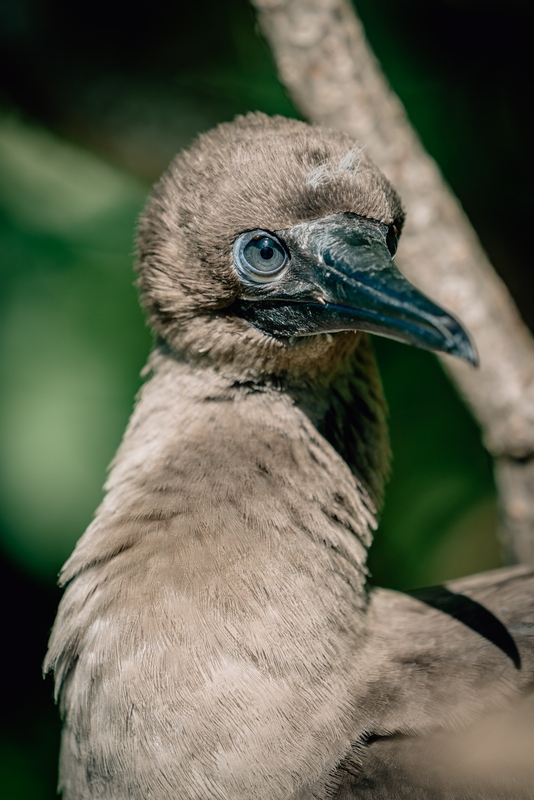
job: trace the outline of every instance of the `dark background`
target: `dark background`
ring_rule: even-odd
[[[244,0],[185,3],[156,0],[136,9],[111,0],[75,4],[61,0],[4,0],[0,8],[0,270],[0,355],[2,382],[0,402],[0,530],[3,631],[2,724],[0,735],[0,797],[37,800],[54,797],[59,725],[51,697],[52,681],[40,679],[40,666],[60,593],[55,587],[56,572],[87,525],[100,498],[106,467],[122,435],[150,343],[132,284],[132,232],[148,188],[173,155],[198,132],[248,110],[297,115],[278,80],[269,52],[256,30],[252,11]],[[534,322],[531,261],[533,204],[532,193],[533,164],[530,113],[532,93],[532,1],[484,2],[362,0],[358,5],[369,39],[425,144],[464,205],[484,245],[532,329]],[[477,427],[433,356],[384,340],[375,341],[390,406],[394,467],[381,526],[370,556],[374,582],[404,589],[500,565],[496,533],[497,515],[490,460],[482,447]]]

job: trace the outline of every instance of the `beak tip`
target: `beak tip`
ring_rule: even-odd
[[[480,360],[477,352],[473,350],[473,352],[469,359],[468,359],[470,363],[471,363],[473,367],[478,369],[480,366]]]
[[[456,342],[454,347],[450,351],[452,355],[454,355],[470,363],[475,368],[479,368],[480,364],[479,356],[475,344],[466,333],[460,340]]]

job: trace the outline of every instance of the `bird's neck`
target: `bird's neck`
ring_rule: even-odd
[[[238,383],[210,367],[199,370],[161,350],[153,354],[150,367],[153,376],[144,385],[106,485],[107,495],[93,522],[64,568],[63,580],[68,580],[96,563],[112,562],[116,555],[135,547],[141,555],[145,548],[178,548],[181,566],[201,584],[203,571],[208,585],[224,559],[242,559],[245,570],[266,569],[266,553],[277,552],[294,574],[322,569],[336,574],[358,596],[364,596],[366,550],[369,544],[388,460],[388,449],[380,387],[370,349],[364,342],[349,364],[333,378],[317,387],[272,381]]]
[[[354,726],[355,710],[352,700],[370,630],[366,586],[366,552],[375,519],[371,495],[335,447],[352,457],[362,475],[378,456],[368,454],[374,440],[367,427],[378,424],[366,387],[353,404],[367,355],[354,365],[355,385],[345,375],[330,381],[335,405],[327,405],[324,388],[272,381],[239,383],[211,367],[197,368],[161,352],[152,359],[153,375],[144,386],[112,469],[104,502],[65,568],[62,579],[69,580],[50,642],[47,666],[54,669],[66,716],[77,737],[69,740],[86,747],[102,718],[111,721],[100,759],[110,773],[123,771],[125,753],[141,753],[160,779],[163,763],[187,776],[197,774],[199,762],[214,770],[213,782],[194,783],[187,796],[205,797],[206,786],[221,785],[222,765],[237,764],[235,775],[252,776],[238,797],[264,797],[267,773],[255,770],[268,752],[273,775],[286,781],[266,793],[271,797],[294,796],[295,768],[313,782],[345,756]],[[354,415],[345,410],[350,433],[336,416],[338,405],[354,407]],[[226,797],[234,796],[234,771],[232,777]],[[173,762],[161,760],[167,750]],[[136,740],[139,730],[149,738]]]

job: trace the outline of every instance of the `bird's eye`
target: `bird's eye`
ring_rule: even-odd
[[[386,243],[391,254],[393,259],[397,250],[398,245],[399,231],[396,225],[389,226],[387,235],[386,239]]]
[[[259,283],[267,283],[277,278],[281,273],[288,259],[287,253],[280,241],[271,234],[260,230],[255,230],[241,235],[236,241],[234,247],[234,263],[239,273],[250,280]]]

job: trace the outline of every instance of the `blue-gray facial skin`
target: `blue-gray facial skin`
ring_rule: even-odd
[[[425,296],[403,277],[393,262],[397,246],[397,233],[395,227],[351,214],[339,213],[317,220],[301,223],[285,231],[271,232],[260,229],[243,233],[234,244],[234,264],[242,285],[242,291],[236,306],[237,312],[262,331],[277,336],[301,336],[351,330],[362,330],[411,344],[424,349],[449,353],[477,365],[477,355],[469,336],[456,319]]]

